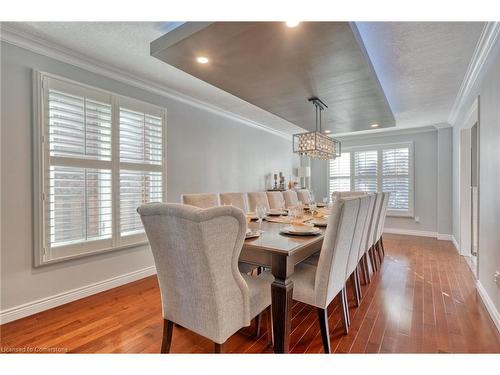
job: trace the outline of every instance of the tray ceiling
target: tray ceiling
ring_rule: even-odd
[[[323,113],[323,129],[338,133],[370,129],[375,122],[381,128],[395,126],[394,117],[354,24],[343,22],[304,22],[291,29],[282,22],[215,22],[211,23],[185,23],[151,43],[151,55],[173,66],[305,129],[314,130],[315,108],[306,100],[316,95],[330,107]],[[196,61],[199,56],[207,57],[209,63],[201,64]]]

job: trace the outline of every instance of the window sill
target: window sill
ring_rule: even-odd
[[[139,241],[141,242],[132,243],[103,249],[84,252],[75,255],[65,256],[47,260],[40,260],[40,262],[33,264],[35,268],[47,266],[53,264],[79,259],[83,258],[107,253],[115,251],[123,250],[132,248],[145,246],[149,245],[149,241]]]
[[[414,218],[414,214],[410,212],[405,212],[389,211],[388,209],[387,214],[388,217],[407,218]]]

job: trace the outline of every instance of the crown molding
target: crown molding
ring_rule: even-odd
[[[167,87],[146,79],[142,78],[120,69],[91,58],[85,55],[25,32],[4,24],[0,24],[0,40],[16,46],[53,59],[88,71],[140,89],[162,97],[168,98],[235,121],[251,127],[259,129],[291,141],[293,135],[272,128],[263,124],[226,110],[214,105],[179,92]]]
[[[371,130],[348,133],[337,135],[333,135],[334,138],[338,140],[343,141],[366,139],[390,136],[404,135],[421,133],[428,132],[432,132],[436,131],[441,124],[434,124],[430,125],[417,127],[400,128],[394,127],[375,130]]]
[[[481,72],[488,59],[490,53],[494,46],[498,36],[500,33],[500,22],[487,22],[483,29],[475,49],[467,70],[457,95],[448,119],[449,123],[454,126],[460,111],[466,103],[473,89],[477,82]]]

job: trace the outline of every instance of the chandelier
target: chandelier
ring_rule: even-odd
[[[313,97],[307,100],[312,103],[315,107],[316,120],[315,123],[315,131],[296,134],[293,135],[293,152],[302,155],[308,156],[314,159],[326,160],[333,159],[340,156],[341,148],[340,142],[322,133],[322,128],[321,113],[325,108],[329,108],[318,97]]]

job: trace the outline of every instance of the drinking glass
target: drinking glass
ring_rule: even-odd
[[[328,197],[324,197],[323,199],[323,203],[324,203],[326,207],[328,203]]]
[[[309,208],[312,216],[314,217],[315,213],[317,209],[317,205],[313,200],[313,202],[309,204]]]
[[[262,206],[257,206],[255,210],[256,215],[259,223],[259,232],[263,233],[262,228],[262,223],[263,219],[266,215],[267,211],[266,207]]]
[[[310,202],[308,203],[312,204],[310,203],[315,203],[315,199],[314,194],[311,190],[310,193]]]

